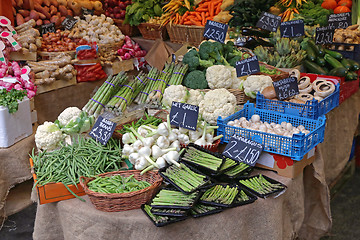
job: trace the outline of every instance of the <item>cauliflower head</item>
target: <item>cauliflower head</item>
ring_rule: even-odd
[[[200,112],[204,120],[212,125],[216,125],[218,116],[220,116],[223,118],[227,117],[235,113],[236,101],[236,97],[231,93],[227,90],[223,88],[210,91],[205,94],[204,99],[200,102],[199,106],[200,108]]]
[[[75,107],[69,107],[65,109],[58,117],[59,122],[61,126],[66,126],[69,122],[73,120],[75,121],[80,115],[82,111],[79,108]]]
[[[204,94],[201,91],[192,89],[190,89],[189,92],[189,97],[187,101],[188,104],[197,105],[197,107],[204,98]]]
[[[263,75],[253,75],[247,77],[243,84],[244,91],[246,95],[252,98],[256,98],[257,91],[258,92],[262,92],[262,90],[269,86],[272,86],[272,81],[271,77]]]
[[[173,101],[184,103],[186,102],[189,97],[189,92],[186,87],[185,87],[181,85],[171,85],[165,89],[163,96],[162,103],[165,107],[170,108],[171,106]]]
[[[246,79],[246,76],[238,77],[237,76],[236,68],[233,68],[232,71],[232,80],[233,78],[231,89],[240,89],[243,83]]]
[[[206,79],[210,88],[212,89],[216,89],[223,88],[227,89],[231,88],[231,87],[233,83],[233,77],[232,72],[234,68],[230,66],[218,65],[214,65],[206,69]]]
[[[65,136],[56,124],[49,122],[45,121],[44,124],[38,126],[37,130],[35,134],[35,142],[38,149],[43,150],[51,151],[54,150],[59,147],[60,142],[63,140]]]

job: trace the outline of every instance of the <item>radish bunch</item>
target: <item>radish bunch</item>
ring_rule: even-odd
[[[120,56],[122,60],[127,60],[133,57],[140,58],[145,56],[147,52],[144,50],[142,50],[138,44],[138,43],[133,42],[129,36],[126,36],[124,45],[117,51],[118,55]]]
[[[30,99],[34,97],[36,93],[36,87],[30,77],[26,76],[22,76],[22,70],[18,64],[16,61],[9,63],[9,65],[2,62],[0,62],[0,87],[4,87],[8,92],[12,89],[21,90],[26,90],[28,98]],[[12,78],[10,81],[6,79],[9,79]],[[29,79],[26,78],[28,77]]]
[[[126,1],[122,0],[105,0],[103,1],[104,5],[105,14],[108,18],[109,17],[116,19],[123,19],[125,18],[126,8],[127,6],[132,4],[133,3],[129,0]]]

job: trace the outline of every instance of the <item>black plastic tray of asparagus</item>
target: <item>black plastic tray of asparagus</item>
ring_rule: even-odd
[[[284,191],[287,187],[283,184],[275,180],[261,174],[258,175],[239,180],[239,184],[247,189],[252,193],[259,197],[264,198],[270,195]]]
[[[175,165],[171,165],[165,168],[159,169],[159,174],[168,182],[177,189],[182,192],[186,194],[190,194],[204,187],[210,183],[210,179],[205,175],[201,173],[195,169],[181,162],[180,164],[180,168]]]
[[[196,203],[190,211],[191,216],[195,218],[197,218],[214,214],[222,212],[225,209],[221,207],[205,205],[200,203]]]
[[[221,167],[219,171],[221,172],[220,178],[230,180],[232,180],[244,177],[246,176],[252,171],[253,167],[241,162],[237,162],[229,158],[225,158],[224,164]]]
[[[182,217],[178,217],[162,216],[155,215],[151,212],[152,208],[152,207],[146,204],[145,204],[140,207],[145,214],[152,222],[156,227],[162,227],[172,223],[178,222],[184,220],[188,218],[187,216]]]
[[[215,153],[205,149],[195,144],[191,143],[186,147],[186,149],[180,156],[180,161],[184,161],[191,165],[195,167],[200,171],[205,173],[206,174],[219,174],[225,159],[221,154]]]
[[[189,194],[184,194],[183,192],[179,191],[176,189],[169,189],[165,188],[160,190],[157,194],[152,200],[150,205],[154,208],[178,209],[191,209],[194,204],[198,199],[200,197],[200,193],[199,191]]]
[[[151,210],[152,214],[159,216],[182,217],[188,216],[189,210],[179,209],[166,209],[156,208],[152,208]]]

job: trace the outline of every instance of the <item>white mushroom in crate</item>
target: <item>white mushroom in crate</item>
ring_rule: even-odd
[[[298,84],[299,92],[302,93],[309,93],[313,90],[312,87],[310,80],[310,78],[306,76],[303,77],[299,79],[298,80]]]
[[[335,86],[332,82],[328,81],[326,81],[319,84],[318,83],[314,89],[317,95],[320,97],[324,98],[330,95],[331,94],[335,91]]]
[[[300,71],[297,69],[292,69],[289,73],[289,77],[295,77],[298,81],[300,77]]]

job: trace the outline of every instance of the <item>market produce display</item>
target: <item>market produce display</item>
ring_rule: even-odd
[[[239,181],[239,183],[245,186],[261,196],[265,196],[269,194],[271,194],[280,190],[284,190],[285,188],[282,184],[278,183],[273,183],[268,180],[262,175],[260,173],[260,175],[252,177],[248,179],[242,180]]]
[[[51,52],[58,52],[75,51],[76,47],[80,46],[81,45],[86,45],[89,43],[83,39],[79,38],[70,38],[68,32],[65,32],[57,29],[55,33],[47,33],[42,36],[41,43],[40,51]]]
[[[0,89],[0,106],[6,107],[7,108],[9,113],[15,113],[18,109],[18,101],[22,101],[26,95],[26,91],[22,90],[10,89],[12,90],[8,91],[5,89]]]
[[[35,19],[34,21],[33,19],[29,21],[16,27],[15,29],[18,35],[17,40],[20,44],[22,48],[21,52],[25,54],[31,52],[35,52],[39,49],[38,48],[42,47],[42,42],[40,38],[40,34],[38,30],[34,28],[36,25]]]
[[[194,204],[195,200],[199,194],[198,192],[192,193],[188,195],[185,194],[179,191],[173,190],[162,189],[152,200],[150,206],[154,208],[165,207],[170,207],[177,208],[175,207],[190,208]]]
[[[236,197],[239,192],[239,190],[236,186],[232,187],[228,185],[225,186],[221,185],[216,185],[214,186],[208,190],[201,196],[200,201],[209,202],[213,202],[222,204],[227,205],[231,205],[234,201]]]
[[[193,208],[191,210],[191,214],[194,218],[196,216],[207,215],[211,212],[217,213],[222,211],[222,209],[221,207],[209,206],[201,204],[195,204]]]
[[[158,16],[159,17],[161,16],[163,12],[161,6],[161,2],[163,1],[157,0],[132,0],[132,4],[127,6],[126,9],[125,18],[124,23],[127,23],[133,26],[136,26],[143,22],[147,22],[150,18]]]
[[[124,193],[137,191],[145,188],[151,186],[151,184],[145,181],[139,181],[135,179],[133,175],[132,175],[128,177],[123,177],[120,175],[114,175],[116,176],[106,177],[97,177],[93,180],[88,183],[89,190],[96,192],[109,193]]]
[[[196,164],[196,165],[211,169],[212,170],[217,171],[223,163],[223,159],[221,157],[217,157],[208,153],[199,150],[191,146],[189,146],[182,157],[181,158],[182,161],[184,161]],[[203,144],[197,144],[201,146]],[[218,138],[220,138],[223,136],[219,135],[222,136]]]
[[[105,15],[114,19],[125,19],[126,7],[132,4],[132,1],[126,0],[104,0],[103,10],[105,11]]]

